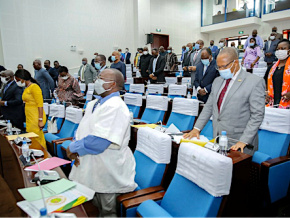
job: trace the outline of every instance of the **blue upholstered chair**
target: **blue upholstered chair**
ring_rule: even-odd
[[[202,130],[201,133],[201,135],[203,135],[209,139],[212,139],[213,137],[213,129],[212,120],[210,119]]]
[[[136,170],[135,181],[138,186],[135,191],[135,192],[119,196],[118,201],[121,207],[121,214],[131,217],[135,217],[137,207],[125,210],[122,203],[126,200],[138,197],[142,192],[139,191],[151,187],[155,187],[157,191],[163,188],[161,187],[157,188],[157,186],[160,186],[164,175],[167,164],[169,164],[171,156],[171,137],[166,134],[160,132],[148,127],[138,129],[137,138],[137,146],[134,155],[136,163]]]
[[[57,125],[57,129],[60,130],[63,123],[64,118],[65,114],[65,106],[63,105],[58,105],[54,103],[52,105],[51,103],[48,107],[49,108],[48,120],[51,120],[53,116],[55,118]],[[45,132],[47,131],[47,127],[48,123],[47,121],[46,123],[43,130]],[[45,109],[47,106],[45,105],[44,106]]]
[[[128,107],[133,113],[133,117],[136,118],[137,118],[139,114],[140,108],[142,105],[142,100],[143,102],[142,96],[143,95],[139,94],[126,93],[124,96],[124,101]]]
[[[144,111],[140,121],[139,119],[138,121],[140,122],[147,123],[156,123],[160,121],[160,120],[163,121],[164,115],[168,108],[168,98],[164,96],[160,96],[148,95],[147,98],[145,111]]]
[[[193,127],[194,122],[195,118],[198,114],[199,107],[199,103],[197,100],[191,99],[179,98],[175,98],[173,101],[172,111],[166,125],[167,129],[171,124],[174,124],[180,131],[191,130]]]
[[[187,94],[187,87],[186,85],[182,85],[170,84],[168,90],[168,97],[170,98],[181,97],[185,97]]]
[[[145,201],[140,204],[137,209],[137,213],[142,217],[216,217],[217,215],[224,195],[228,195],[230,190],[232,174],[232,159],[221,155],[194,144],[188,143],[182,143],[179,149],[177,168],[174,176],[161,202],[150,200]],[[200,165],[204,167],[197,167]]]

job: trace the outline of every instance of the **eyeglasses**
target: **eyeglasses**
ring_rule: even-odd
[[[235,61],[234,59],[232,62],[231,60],[231,62],[227,64],[222,66],[217,66],[216,64],[215,68],[218,70],[222,70],[227,69],[229,65]]]

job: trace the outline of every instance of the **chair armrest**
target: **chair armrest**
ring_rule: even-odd
[[[276,158],[266,161],[262,162],[261,166],[264,167],[269,168],[276,165],[283,163],[287,161],[290,161],[290,156],[284,156]]]
[[[156,201],[160,200],[164,197],[165,193],[166,192],[157,192],[155,193],[151,193],[153,194],[146,195],[139,197],[127,200],[123,202],[123,205],[125,209],[126,210],[130,208],[139,206],[141,203],[147,200],[151,200],[149,199]]]
[[[56,143],[60,144],[64,142],[65,141],[72,140],[73,138],[74,137],[69,137],[67,138],[63,138],[55,140],[52,141],[53,144],[57,144]]]
[[[140,190],[125,194],[118,196],[117,199],[118,202],[123,202],[123,201],[138,197],[139,197],[150,194],[161,191],[165,190],[164,189],[162,186],[154,186],[156,187],[151,187],[144,189]]]

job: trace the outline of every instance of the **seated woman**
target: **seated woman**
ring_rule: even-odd
[[[70,102],[74,105],[76,105],[77,104],[79,100],[83,99],[83,95],[80,89],[80,87],[78,81],[72,76],[68,73],[68,71],[67,67],[63,66],[62,65],[59,69],[58,88],[56,89],[57,95],[60,101]]]
[[[30,73],[26,69],[16,70],[15,77],[16,84],[20,87],[26,87],[22,95],[22,99],[25,104],[26,127],[26,132],[33,132],[39,136],[35,138],[46,150],[46,143],[43,131],[42,130],[46,122],[46,116],[43,107],[43,97],[42,92],[39,85],[36,80],[32,78]]]
[[[261,52],[260,48],[256,43],[256,39],[251,37],[249,46],[246,48],[244,56],[241,64],[246,68],[248,72],[252,73],[253,69],[258,67],[258,62],[260,58],[261,54]]]
[[[290,52],[290,42],[286,39],[282,39],[278,44],[276,50],[275,55],[279,60],[271,66],[269,66],[264,77],[266,81],[267,85],[267,92],[266,101],[268,104],[267,106],[283,108],[290,108],[290,56],[289,58]]]

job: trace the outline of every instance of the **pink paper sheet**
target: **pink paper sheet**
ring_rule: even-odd
[[[39,163],[40,170],[50,170],[60,166],[63,165],[71,163],[71,161],[69,161],[56,157],[51,157],[53,158],[48,158],[40,162]],[[25,170],[30,171],[40,171],[36,163],[35,165],[28,167],[25,168]]]

